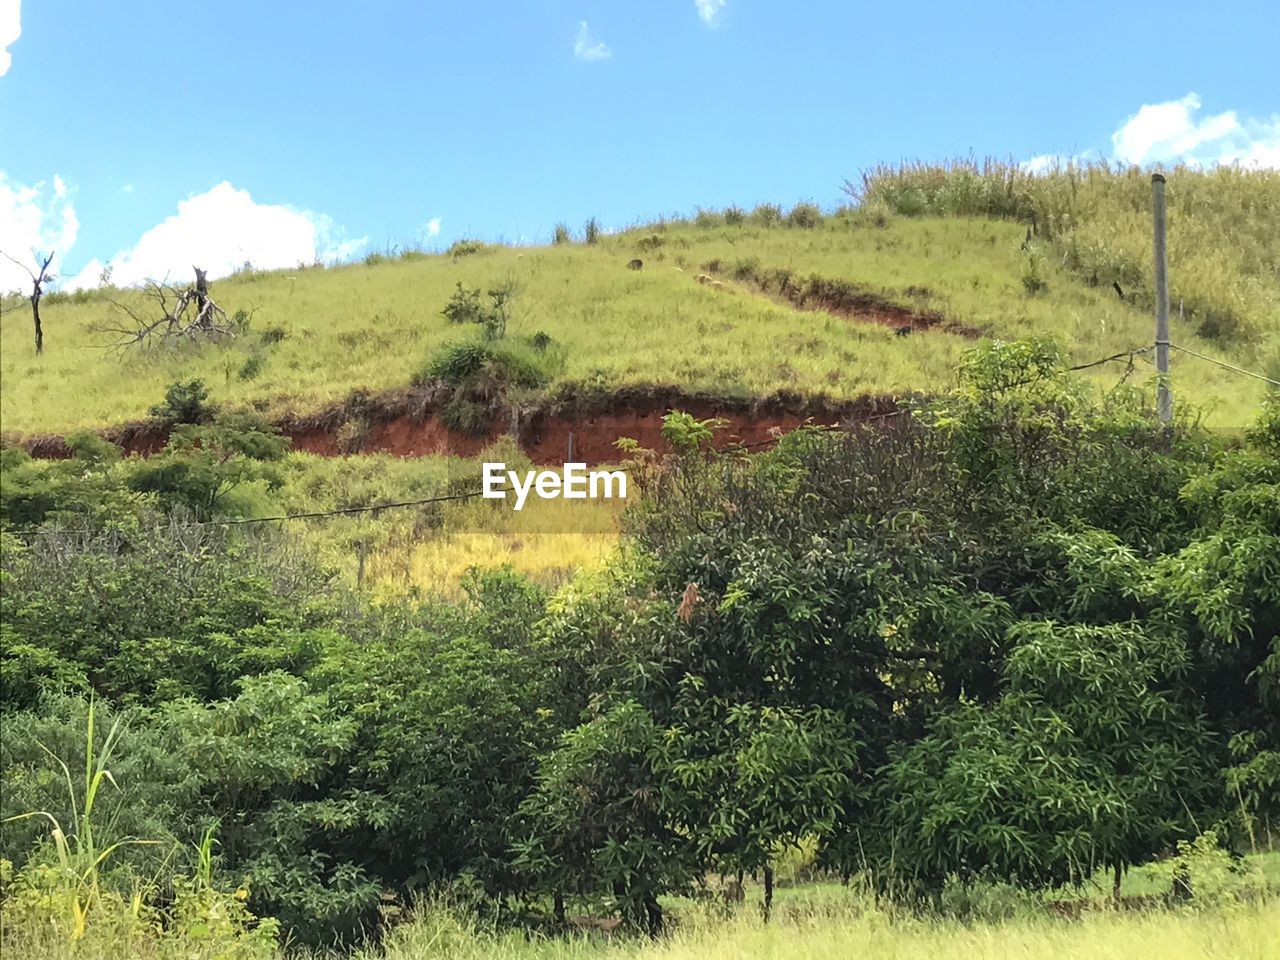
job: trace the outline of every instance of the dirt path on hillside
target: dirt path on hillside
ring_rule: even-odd
[[[704,265],[710,275],[721,276],[773,301],[799,310],[824,312],[847,319],[884,326],[903,336],[922,331],[936,330],[970,339],[977,339],[983,335],[980,330],[954,321],[937,312],[914,310],[892,302],[881,295],[862,288],[852,282],[811,275],[803,276],[784,269],[738,269],[727,275],[720,261],[712,261]],[[928,290],[909,288],[908,292],[928,297]]]

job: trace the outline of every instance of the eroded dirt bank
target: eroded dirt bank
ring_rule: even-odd
[[[701,418],[718,417],[728,421],[718,435],[717,445],[760,444],[806,423],[827,424],[865,419],[897,409],[893,398],[873,395],[845,401],[783,393],[753,400],[656,387],[638,387],[609,393],[557,398],[526,409],[496,411],[483,435],[472,435],[449,429],[439,418],[440,400],[428,391],[399,391],[381,394],[356,393],[343,402],[308,415],[286,415],[275,423],[293,442],[293,449],[329,456],[381,452],[403,457],[437,455],[474,456],[503,435],[513,435],[534,464],[561,465],[569,458],[592,465],[619,461],[616,441],[627,436],[644,446],[664,450],[660,433],[663,416],[674,408]],[[120,446],[126,454],[148,456],[160,451],[168,440],[169,427],[153,421],[140,421],[102,431],[103,436]],[[55,434],[12,440],[38,458],[59,459],[71,456],[65,438]]]

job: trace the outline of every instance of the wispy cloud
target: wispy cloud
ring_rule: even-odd
[[[9,256],[0,258],[0,292],[26,288],[31,281],[26,271],[7,258],[11,257],[30,268],[38,267],[34,257],[55,254],[49,270],[56,273],[63,258],[76,242],[79,224],[69,188],[60,176],[54,175],[51,182],[41,181],[30,187],[12,180],[0,170],[0,250]]]
[[[728,0],[693,0],[699,16],[703,22],[710,26],[715,26],[720,13],[726,6]]]
[[[589,62],[611,58],[611,51],[605,43],[592,36],[586,21],[581,21],[574,43],[574,56],[578,59]]]
[[[440,234],[442,221],[441,217],[434,217],[427,222],[425,226],[425,231],[428,236],[435,237]]]
[[[1238,163],[1243,166],[1280,168],[1280,113],[1267,119],[1241,118],[1234,110],[1196,117],[1202,102],[1194,92],[1176,100],[1144,105],[1111,135],[1115,159],[1128,163],[1182,162],[1200,166]]]
[[[20,0],[0,0],[0,78],[8,72],[12,62],[12,57],[8,48],[18,40],[21,34]]]
[[[367,244],[367,238],[348,239],[327,215],[254,201],[248,191],[239,189],[224,181],[211,189],[178,203],[177,213],[145,231],[134,246],[115,255],[108,263],[114,284],[131,285],[168,276],[185,276],[194,264],[206,269],[211,277],[225,276],[248,262],[261,269],[292,267],[320,260],[327,262],[349,259]],[[105,264],[95,258],[66,285],[69,290],[96,286]]]

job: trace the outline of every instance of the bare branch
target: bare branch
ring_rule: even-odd
[[[175,345],[184,341],[231,338],[235,337],[235,327],[229,322],[225,312],[208,293],[209,286],[203,272],[196,267],[197,283],[181,290],[164,281],[148,280],[140,292],[142,299],[151,305],[147,310],[140,312],[124,302],[115,300],[109,301],[132,320],[132,326],[115,326],[105,323],[94,328],[99,332],[113,334],[118,338],[106,346],[122,352],[136,346]]]

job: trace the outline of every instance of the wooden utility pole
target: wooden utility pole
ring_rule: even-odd
[[[1168,427],[1172,421],[1173,398],[1169,377],[1169,298],[1166,247],[1166,223],[1165,178],[1161,173],[1152,174],[1154,227],[1155,299],[1156,306],[1155,361],[1158,379],[1157,394],[1157,412],[1159,421]]]

